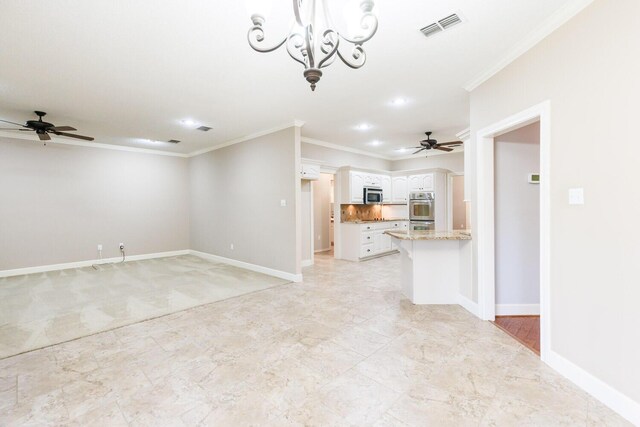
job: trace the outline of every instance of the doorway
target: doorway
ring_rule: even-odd
[[[334,240],[334,181],[335,175],[330,173],[321,173],[319,179],[312,182],[313,190],[313,217],[314,221],[313,228],[313,247],[314,253],[326,253],[333,256]]]
[[[465,178],[463,173],[450,173],[448,176],[448,211],[449,215],[448,222],[448,228],[454,230],[466,230],[470,228],[469,225],[469,206],[465,199]]]
[[[549,165],[550,129],[550,102],[547,101],[505,119],[479,131],[476,138],[477,204],[477,216],[478,226],[476,231],[478,270],[478,301],[480,317],[485,320],[495,321],[501,312],[496,305],[497,299],[497,279],[501,272],[496,269],[496,250],[501,245],[498,234],[500,224],[496,224],[496,194],[495,157],[496,140],[502,135],[538,122],[539,132],[539,171],[521,171],[525,177],[530,173],[538,172],[539,184],[530,184],[537,185],[539,194],[538,201],[538,225],[537,240],[539,244],[537,265],[532,266],[537,272],[537,286],[539,297],[539,350],[542,361],[546,361],[550,345],[550,315],[549,311],[550,295],[549,273],[550,269],[550,184]]]

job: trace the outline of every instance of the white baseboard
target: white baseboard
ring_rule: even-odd
[[[41,266],[30,267],[0,271],[0,278],[53,271],[87,267],[97,264],[118,262],[123,258],[119,257],[97,259],[65,263]],[[179,250],[177,251],[170,251],[157,253],[134,255],[126,256],[125,261],[134,261],[185,255],[189,254],[191,250]]]
[[[479,315],[479,309],[478,304],[469,299],[464,296],[459,294],[458,297],[458,304],[477,317],[481,317]]]
[[[547,355],[546,362],[549,366],[587,392],[604,404],[625,418],[634,425],[640,426],[640,403],[635,401],[571,362],[552,350],[550,350]]]
[[[306,267],[314,265],[314,261],[310,259],[306,260],[302,260],[301,262],[301,266],[303,267]]]
[[[507,316],[512,315],[540,315],[540,304],[497,304],[495,314],[498,315],[503,315]]]
[[[189,253],[196,256],[209,260],[223,263],[272,276],[295,282],[302,282],[303,279],[302,274],[295,274],[273,269],[266,267],[253,264],[220,256],[194,250],[190,250]]]
[[[314,250],[314,253],[325,252],[331,250],[331,247],[326,248],[318,249]]]

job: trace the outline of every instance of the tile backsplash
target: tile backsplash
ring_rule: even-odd
[[[359,220],[372,220],[381,219],[383,216],[383,205],[350,205],[342,204],[340,207],[341,219],[340,217],[341,222],[345,222]]]

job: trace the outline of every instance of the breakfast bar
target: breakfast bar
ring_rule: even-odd
[[[415,304],[457,304],[459,296],[466,289],[470,289],[471,279],[471,233],[466,231],[396,231],[389,230],[385,233],[394,238],[402,258],[402,293]]]

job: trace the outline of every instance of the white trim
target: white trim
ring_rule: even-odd
[[[371,157],[378,158],[386,160],[395,160],[395,158],[390,157],[377,154],[374,154],[364,150],[353,148],[319,140],[306,137],[302,137],[301,142],[333,149],[341,151],[349,152],[366,156]]]
[[[495,314],[498,315],[511,316],[534,315],[540,315],[540,304],[497,304]]]
[[[545,101],[483,129],[477,132],[476,143],[477,154],[476,163],[477,207],[477,225],[476,235],[478,270],[478,302],[481,319],[494,321],[496,308],[495,301],[495,241],[494,218],[494,137],[538,120],[540,121],[540,171],[541,175],[540,192],[540,305],[541,325],[540,329],[541,347],[541,359],[545,362],[551,347],[550,332],[550,256],[551,252],[550,241],[550,146],[551,142],[550,125],[550,101]]]
[[[465,84],[463,88],[468,91],[471,92],[510,64],[572,18],[593,2],[593,0],[573,0],[564,5],[548,18],[538,27],[517,43],[495,64]]]
[[[189,253],[191,254],[207,260],[223,263],[252,271],[261,273],[280,278],[294,282],[302,282],[302,274],[295,274],[273,269],[266,267],[241,261],[220,256],[194,250],[190,250]]]
[[[456,136],[459,140],[464,142],[469,140],[470,138],[470,128],[467,128],[463,130],[456,134]]]
[[[116,263],[121,261],[122,257],[114,257],[110,258],[88,260],[73,262],[49,265],[30,267],[0,271],[0,278],[5,277],[9,277],[21,275],[63,270],[77,268],[89,267],[93,265],[99,265],[105,263]],[[146,254],[126,256],[125,261],[126,262],[178,256],[190,254],[190,250],[179,250],[177,251],[172,251],[157,253]]]
[[[549,351],[546,362],[549,366],[587,392],[604,404],[625,418],[634,425],[640,426],[640,404],[632,399],[568,360],[554,351]]]
[[[450,155],[464,152],[464,147],[453,148],[454,151],[448,152],[439,151],[435,150],[431,150],[428,155],[428,157],[441,156],[446,155]],[[406,156],[389,158],[389,160],[396,161],[400,160],[415,159],[422,158],[426,154],[423,153],[419,154],[414,154]]]
[[[129,146],[92,142],[80,141],[76,141],[64,139],[54,136],[50,142],[51,145],[66,145],[105,149],[120,151],[142,153],[185,158],[190,157],[186,154],[146,148],[133,147]],[[29,140],[29,141],[42,142],[36,137],[32,137],[31,135],[22,133],[20,134],[10,134],[7,132],[0,132],[0,137],[4,137],[12,139]]]
[[[250,140],[263,136],[287,129],[293,127],[300,127],[300,123],[304,124],[304,122],[296,121],[269,129],[251,134],[231,140],[215,146],[202,149],[189,153],[186,157],[193,157],[213,151],[233,145]]]
[[[314,265],[314,261],[311,259],[307,259],[309,260],[302,260],[301,263],[301,267],[308,267]]]
[[[331,250],[331,247],[327,247],[329,248],[316,249],[315,248],[314,253],[325,252]]]
[[[477,303],[460,294],[458,296],[458,304],[477,317],[480,317],[479,312],[479,308]]]

